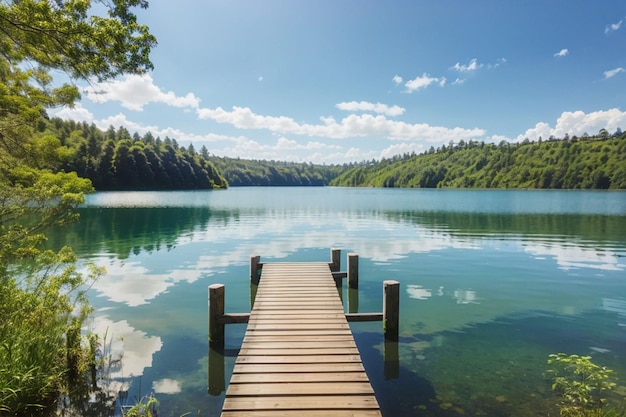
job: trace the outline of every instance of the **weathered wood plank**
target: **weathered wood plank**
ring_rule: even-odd
[[[310,396],[300,395],[282,397],[270,396],[240,397],[234,397],[224,403],[223,410],[276,410],[303,409],[324,410],[347,409],[379,409],[378,403],[373,395],[355,395],[351,396],[337,395],[326,395],[326,396],[314,395]],[[331,412],[327,415],[334,415]]]
[[[282,356],[286,357],[306,355],[343,355],[347,354],[354,355],[358,355],[359,353],[356,347],[341,347],[337,348],[333,347],[317,347],[309,348],[295,347],[290,343],[285,343],[282,348],[252,348],[246,347],[239,350],[239,355],[258,356],[265,356],[269,357],[274,356]]]
[[[261,374],[272,373],[298,373],[300,374],[316,372],[364,372],[364,368],[361,362],[352,362],[348,363],[337,363],[291,364],[287,363],[279,364],[262,364],[240,363],[236,363],[234,367],[233,374],[242,373],[257,373]]]
[[[289,396],[281,397],[271,396],[267,397],[263,396],[253,397],[234,397],[227,403],[225,403],[223,409],[227,411],[232,410],[248,411],[267,410],[291,410],[295,409],[304,410],[324,410],[349,409],[362,409],[367,410],[378,409],[378,405],[376,400],[373,396],[365,395],[344,396],[340,395],[332,396],[319,396],[315,395],[309,396],[301,395],[303,396]]]
[[[302,349],[343,349],[356,348],[356,344],[351,340],[327,341],[305,341],[283,340],[278,341],[274,340],[270,341],[243,341],[241,349],[280,349],[286,347],[293,350]]]
[[[266,382],[283,383],[308,381],[309,382],[369,382],[367,375],[363,372],[312,372],[308,373],[302,372],[296,373],[281,373],[249,374],[241,373],[233,374],[230,381],[231,384],[238,383],[262,383]]]
[[[340,410],[334,409],[330,414],[328,410],[270,410],[272,411],[262,410],[224,411],[222,414],[223,417],[330,417],[380,417],[381,415],[378,410]]]
[[[290,334],[282,336],[279,341],[276,336],[266,336],[256,333],[254,334],[248,334],[244,339],[243,343],[273,343],[271,342],[279,343],[290,342],[313,343],[343,343],[347,342],[354,343],[354,340],[350,334],[346,334],[328,335],[324,334],[320,335],[294,335]]]
[[[307,355],[301,356],[297,355],[285,356],[255,356],[239,355],[236,362],[244,363],[267,364],[274,363],[272,364],[289,363],[294,364],[319,363],[348,363],[353,362],[360,363],[361,361],[360,356],[355,354],[342,354],[338,355],[318,355],[314,357]]]
[[[261,384],[256,383],[232,384],[229,387],[229,396],[245,396],[278,395],[282,396],[291,395],[352,395],[373,394],[373,390],[369,382],[328,382],[323,382],[276,383],[272,382],[268,382]]]

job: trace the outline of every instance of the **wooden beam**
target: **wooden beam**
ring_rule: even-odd
[[[244,323],[248,323],[250,315],[250,313],[227,313],[229,314],[224,314],[220,317],[216,318],[219,324],[231,324]]]
[[[362,322],[379,321],[383,321],[383,313],[347,313],[345,315],[348,322]]]

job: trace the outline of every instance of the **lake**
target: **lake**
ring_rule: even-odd
[[[359,254],[359,294],[341,290],[345,305],[360,312],[382,311],[382,281],[392,279],[401,282],[400,339],[397,346],[384,345],[381,322],[350,324],[384,416],[452,416],[456,415],[523,416],[558,414],[546,363],[549,353],[590,354],[595,362],[613,369],[621,380],[610,400],[619,402],[626,391],[626,192],[365,189],[359,188],[233,188],[221,191],[156,192],[104,192],[88,196],[79,222],[49,235],[51,246],[71,245],[83,260],[107,267],[107,275],[94,284],[88,293],[95,310],[89,329],[107,337],[107,350],[115,361],[107,381],[112,392],[128,390],[128,404],[152,392],[160,402],[160,416],[179,416],[185,413],[218,416],[224,397],[219,380],[227,386],[246,324],[227,325],[224,352],[211,352],[211,363],[219,381],[208,395],[207,288],[212,283],[226,284],[226,312],[250,312],[249,262],[251,254],[261,255],[261,261],[330,261],[330,248],[342,249],[342,270],[346,269],[348,252]],[[384,350],[397,351],[398,362],[384,363]]]

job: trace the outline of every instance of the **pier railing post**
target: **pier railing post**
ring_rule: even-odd
[[[390,280],[385,280],[383,284],[384,295],[383,300],[383,326],[384,336],[386,340],[390,340],[397,341],[399,337],[399,307],[400,285],[398,281]]]
[[[224,342],[224,330],[225,324],[218,321],[224,314],[224,302],[225,288],[223,284],[213,284],[208,287],[208,303],[209,311],[208,316],[209,326],[208,330],[209,336],[209,342]]]
[[[260,256],[258,255],[251,255],[250,260],[250,280],[251,284],[258,285],[260,278],[259,269],[260,271]]]
[[[348,265],[347,269],[348,287],[350,289],[358,289],[358,278],[359,272],[358,265],[359,261],[358,254],[352,253],[348,253]]]
[[[332,248],[331,251],[331,257],[330,268],[332,272],[336,272],[340,270],[340,266],[341,262],[340,260],[341,254],[341,250],[336,248]]]

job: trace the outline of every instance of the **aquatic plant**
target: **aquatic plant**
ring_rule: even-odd
[[[136,404],[126,410],[122,409],[122,413],[123,417],[152,417],[157,415],[156,408],[159,403],[157,399],[151,395],[146,397],[141,398]]]
[[[561,417],[576,417],[599,416],[605,415],[603,408],[606,403],[605,394],[616,386],[613,370],[593,363],[590,356],[568,355],[563,353],[550,354],[547,362],[550,367],[548,373],[553,377],[552,389],[560,393],[561,399],[559,405]]]

